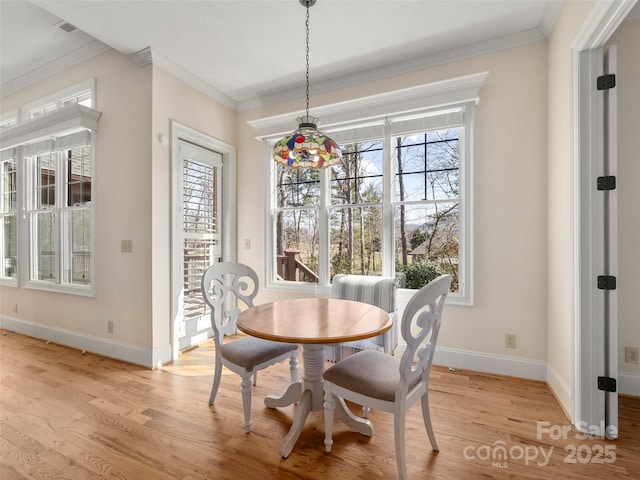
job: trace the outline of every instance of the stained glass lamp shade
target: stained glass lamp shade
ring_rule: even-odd
[[[296,119],[299,124],[298,129],[278,141],[274,146],[273,155],[274,160],[284,166],[294,168],[325,168],[340,162],[341,152],[335,141],[317,129],[317,118],[310,116],[303,116]]]

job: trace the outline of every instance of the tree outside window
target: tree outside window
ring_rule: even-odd
[[[330,168],[326,176],[322,171],[307,169],[292,169],[276,165],[275,207],[273,212],[277,281],[312,283],[320,281],[321,264],[328,273],[328,282],[336,274],[390,275],[383,268],[385,255],[393,255],[392,264],[402,288],[417,289],[443,273],[453,275],[452,292],[459,292],[460,272],[460,131],[460,127],[391,136],[341,145],[343,155],[341,163]],[[393,246],[387,249],[383,243],[385,229],[393,229]],[[323,259],[320,254],[323,238],[326,234],[328,255]],[[391,152],[386,169],[384,155],[387,150]],[[393,215],[383,216],[383,208],[390,208]],[[393,182],[384,182],[389,173],[393,171]],[[385,185],[392,185],[389,191],[385,191]],[[385,149],[385,140],[390,148]]]

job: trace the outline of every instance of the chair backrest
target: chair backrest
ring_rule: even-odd
[[[206,269],[202,277],[201,285],[203,298],[211,308],[211,324],[215,334],[216,343],[221,342],[224,335],[235,333],[237,317],[241,310],[238,306],[238,299],[248,307],[254,306],[253,301],[258,292],[259,284],[257,273],[250,267],[236,262],[220,262],[212,265]]]
[[[394,277],[390,277],[363,275],[355,275],[339,274],[334,276],[332,282],[331,297],[362,302],[377,306],[390,313],[394,313],[397,311],[396,302],[396,292],[398,284],[398,280]]]
[[[401,380],[395,395],[406,394],[407,390],[422,380],[428,380],[428,376],[436,346],[444,306],[452,279],[450,275],[441,275],[417,291],[409,301],[403,313],[401,327],[401,334],[407,345],[401,359],[400,368]]]

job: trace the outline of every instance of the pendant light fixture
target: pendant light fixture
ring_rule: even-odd
[[[298,129],[276,142],[273,152],[273,159],[284,166],[295,168],[305,167],[310,168],[325,168],[340,162],[341,158],[341,152],[336,142],[318,129],[319,119],[309,115],[309,8],[315,4],[317,0],[299,0],[300,4],[306,8],[306,115],[295,119],[298,123]]]

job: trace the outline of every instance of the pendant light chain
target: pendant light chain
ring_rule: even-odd
[[[306,28],[306,112],[307,118],[309,115],[309,5],[307,2],[306,11],[306,24],[305,22]]]
[[[272,158],[280,165],[290,168],[305,168],[320,169],[329,167],[337,164],[341,161],[342,155],[340,148],[336,142],[317,128],[320,119],[309,115],[310,95],[310,76],[309,72],[310,44],[310,15],[309,8],[315,4],[317,0],[299,0],[300,4],[306,8],[306,115],[296,118],[299,128],[274,143]]]

